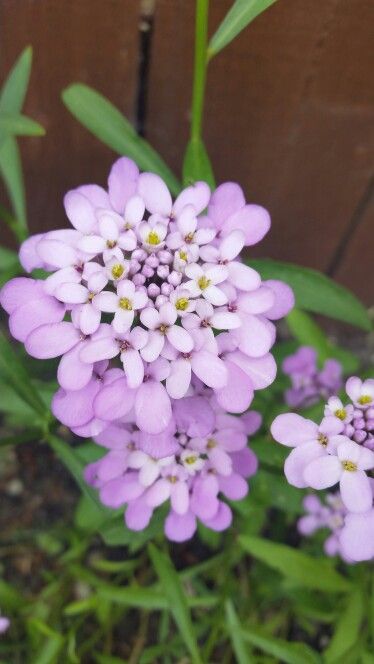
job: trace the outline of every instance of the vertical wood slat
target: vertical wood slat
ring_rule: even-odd
[[[44,126],[47,132],[44,138],[26,138],[21,140],[23,163],[26,183],[29,224],[33,233],[67,225],[62,204],[62,197],[67,190],[85,182],[105,183],[109,166],[114,157],[113,153],[87,132],[73,117],[64,106],[60,98],[61,90],[72,82],[77,81],[93,86],[106,95],[132,120],[135,106],[138,60],[138,34],[139,0],[48,0],[13,0],[0,3],[0,81],[4,79],[19,53],[29,44],[33,45],[34,59],[29,91],[26,102],[25,112]]]
[[[262,15],[212,61],[209,69],[205,131],[206,142],[219,181],[234,179],[241,183],[249,199],[269,207],[273,220],[272,233],[250,253],[297,262],[322,270],[326,270],[365,190],[371,173],[370,147],[373,137],[373,91],[367,83],[370,67],[367,55],[370,51],[373,8],[369,0],[329,0],[321,4],[310,0],[282,0]],[[192,71],[194,2],[158,0],[155,16],[148,110],[148,137],[174,167],[180,170],[183,151],[187,138]],[[211,33],[232,4],[229,0],[216,0],[211,3]],[[373,286],[368,284],[361,293],[369,303],[374,295]]]

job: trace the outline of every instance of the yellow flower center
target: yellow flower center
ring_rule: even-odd
[[[160,238],[156,231],[150,231],[147,238],[147,243],[151,245],[158,245],[160,242]]]
[[[124,230],[131,230],[132,227],[130,223],[128,222],[126,222],[124,226]]]
[[[119,263],[115,264],[114,264],[111,270],[111,275],[112,273],[113,278],[118,279],[123,275],[124,271],[124,266]]]
[[[328,441],[328,440],[327,436],[321,433],[320,432],[317,439],[320,444],[324,447],[327,447]]]
[[[357,466],[354,462],[347,460],[346,460],[342,462],[342,465],[343,469],[349,472],[353,472],[357,471]]]
[[[369,395],[361,395],[363,396],[359,397],[358,402],[360,405],[366,405],[372,402],[372,397]]]
[[[184,251],[180,251],[179,254],[180,259],[186,262],[187,262],[188,257],[186,252]]]
[[[162,334],[166,334],[168,327],[167,325],[163,324],[161,324],[159,328],[159,330]]]
[[[175,304],[175,307],[177,310],[184,311],[186,310],[189,304],[189,300],[188,298],[184,298],[182,297],[177,300]]]
[[[184,462],[190,465],[194,464],[196,462],[197,458],[197,456],[187,456],[189,457],[185,457]]]
[[[120,308],[125,309],[123,310],[131,311],[133,307],[132,308],[132,303],[128,298],[124,297],[122,297],[121,299],[120,297],[119,304]]]
[[[87,299],[87,302],[91,303],[95,295],[95,293],[91,292],[90,292]]]
[[[174,475],[170,475],[166,478],[168,479],[170,483],[175,484],[178,480],[178,478]]]
[[[215,440],[211,438],[209,438],[207,444],[207,449],[213,449],[217,444]]]
[[[189,234],[185,236],[185,239],[186,243],[191,243],[193,241],[194,237],[194,233],[190,232],[192,233],[189,233]]]
[[[343,407],[342,409],[337,409],[334,414],[335,414],[336,417],[343,421],[346,417],[346,411]]]
[[[205,290],[211,283],[211,282],[212,281],[205,276],[201,276],[198,281],[198,285],[201,290]]]
[[[115,241],[107,240],[106,244],[107,248],[111,249],[115,247],[116,246],[116,242]]]

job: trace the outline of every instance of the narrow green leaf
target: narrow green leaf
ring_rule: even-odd
[[[26,215],[25,193],[19,149],[15,139],[13,137],[9,137],[0,144],[0,172],[3,179],[18,222],[23,230],[27,228]]]
[[[0,578],[0,604],[1,608],[4,612],[9,611],[19,611],[19,609],[25,605],[26,600],[21,593],[16,590],[15,587],[7,583],[7,582]]]
[[[10,114],[0,113],[0,134],[9,135],[41,136],[45,134],[44,128],[38,123],[24,115],[20,114]]]
[[[289,263],[267,259],[247,260],[249,265],[258,271],[264,279],[279,279],[290,285],[294,292],[296,301],[296,306],[301,309],[321,314],[355,325],[363,330],[370,331],[372,326],[366,309],[358,299],[348,290],[316,270]]]
[[[200,656],[187,601],[182,584],[169,556],[165,553],[160,552],[154,545],[149,544],[149,554],[166,596],[170,605],[171,612],[186,646],[191,654],[192,661],[196,664],[201,664],[202,661]]]
[[[0,374],[5,380],[24,401],[36,412],[44,418],[50,415],[47,409],[34,386],[30,380],[28,373],[24,365],[14,351],[12,346],[2,331],[0,331]]]
[[[208,49],[208,59],[212,58],[228,44],[252,21],[261,13],[273,4],[277,0],[236,0],[226,15],[224,19],[210,41]]]
[[[58,437],[53,435],[48,435],[48,442],[58,457],[70,472],[84,495],[93,502],[97,510],[98,515],[98,519],[111,518],[113,513],[112,511],[103,507],[98,498],[96,491],[85,482],[83,475],[85,464],[79,456],[73,447]]]
[[[227,600],[225,604],[225,608],[227,623],[227,629],[233,648],[237,664],[249,664],[255,660],[249,655],[248,649],[245,644],[243,639],[241,627],[233,605],[231,601]]]
[[[344,611],[341,614],[336,624],[332,638],[327,648],[324,652],[324,660],[325,664],[336,664],[344,660],[344,656],[355,644],[360,636],[360,630],[364,617],[364,600],[360,588],[355,588],[349,597]]]
[[[209,185],[213,190],[215,187],[215,181],[212,166],[203,141],[199,139],[191,138],[187,146],[183,163],[183,182],[185,186],[192,184],[197,181],[202,180],[209,184]]]
[[[270,636],[260,629],[251,627],[242,630],[242,635],[243,639],[262,651],[287,664],[319,664],[321,660],[320,656],[309,647],[302,643],[289,643],[288,641]]]
[[[296,308],[287,315],[287,323],[291,333],[298,341],[302,345],[313,346],[317,352],[319,361],[321,365],[328,359],[332,358],[336,359],[341,363],[346,374],[353,374],[359,368],[359,362],[356,356],[349,351],[338,347],[332,343],[324,332],[310,316],[304,311]]]
[[[321,558],[314,558],[301,551],[296,550],[288,546],[252,536],[240,536],[239,541],[244,550],[253,556],[281,573],[290,580],[299,585],[326,592],[345,592],[350,590],[352,586],[349,581],[337,572],[332,566],[331,562]]]
[[[18,58],[10,72],[0,92],[0,112],[9,113],[16,113],[20,111],[23,105],[28,86],[31,69],[32,59],[32,48],[28,45]]]
[[[173,605],[169,598],[163,593],[156,589],[132,586],[122,587],[119,588],[106,583],[100,583],[97,587],[98,594],[104,599],[119,605],[152,610],[173,610]],[[205,595],[207,596],[189,597],[185,597],[187,612],[189,607],[193,608],[204,607],[209,608],[217,605],[217,598],[212,595]],[[177,582],[180,584],[179,577]]]
[[[179,193],[181,186],[177,179],[158,153],[145,140],[138,136],[131,124],[113,104],[98,92],[83,84],[76,83],[71,85],[63,91],[62,98],[65,104],[72,114],[90,131],[104,143],[118,153],[134,159],[141,169],[160,174],[174,195]]]

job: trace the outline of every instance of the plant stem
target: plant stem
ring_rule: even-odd
[[[193,81],[192,104],[191,133],[191,139],[199,140],[201,137],[202,123],[207,65],[207,46],[208,16],[209,0],[196,0],[195,38],[194,75]]]

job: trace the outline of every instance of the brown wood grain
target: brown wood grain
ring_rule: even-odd
[[[24,138],[21,142],[27,193],[29,224],[33,232],[66,225],[62,204],[63,194],[70,188],[85,182],[105,183],[108,169],[114,157],[113,153],[87,132],[65,108],[60,98],[61,90],[73,81],[80,81],[95,87],[109,97],[131,120],[134,112],[136,80],[138,63],[138,0],[17,0],[1,0],[0,5],[0,53],[1,57],[0,80],[3,80],[18,55],[30,43],[34,50],[34,61],[25,112],[44,126],[47,132],[44,138]]]

